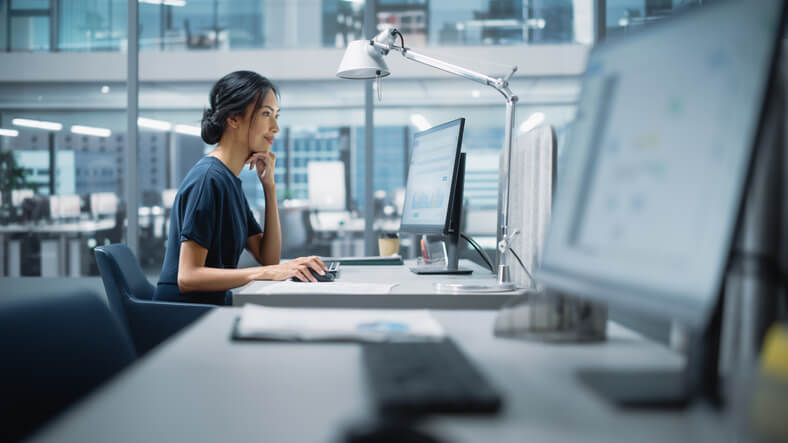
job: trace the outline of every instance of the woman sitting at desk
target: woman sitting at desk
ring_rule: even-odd
[[[281,236],[274,179],[275,154],[271,150],[275,134],[279,132],[277,121],[279,111],[276,88],[268,79],[251,71],[238,71],[226,75],[213,86],[210,95],[210,109],[204,110],[201,135],[206,144],[218,144],[213,151],[198,161],[185,177],[178,190],[173,204],[167,249],[155,296],[156,300],[229,305],[228,290],[255,280],[282,280],[295,277],[303,281],[316,281],[309,268],[322,274],[327,267],[318,257],[303,257],[280,264]],[[265,194],[265,233],[254,218],[244,195],[239,174],[246,165],[255,169]],[[262,266],[236,269],[244,246]]]

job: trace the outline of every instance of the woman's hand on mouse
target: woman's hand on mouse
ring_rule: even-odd
[[[265,186],[274,185],[274,172],[276,160],[276,156],[273,152],[267,151],[269,152],[257,152],[252,154],[247,161],[249,165],[249,169],[255,168],[259,179],[262,185]]]
[[[302,257],[288,261],[282,264],[259,267],[259,272],[255,272],[250,278],[250,280],[284,280],[295,277],[302,281],[316,282],[317,281],[310,271],[311,268],[320,275],[324,275],[327,268],[320,258],[315,256]]]

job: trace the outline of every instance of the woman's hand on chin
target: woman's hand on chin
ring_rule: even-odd
[[[254,168],[262,185],[265,186],[274,185],[274,171],[276,159],[276,155],[272,152],[269,151],[265,152],[256,152],[251,155],[250,156],[247,161],[250,170]]]

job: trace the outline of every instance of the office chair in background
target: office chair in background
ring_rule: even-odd
[[[144,275],[136,258],[129,248],[123,244],[113,244],[94,248],[96,260],[106,291],[111,310],[122,324],[126,326],[129,331],[137,353],[142,355],[199,318],[215,306],[187,303],[152,301],[155,289]]]
[[[0,367],[0,414],[3,424],[0,428],[0,441],[15,441],[24,437],[132,363],[136,357],[127,332],[112,316],[98,294],[85,290],[67,294],[49,294],[7,299],[0,301],[0,353],[2,360]]]

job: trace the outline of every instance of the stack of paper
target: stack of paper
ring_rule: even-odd
[[[320,309],[276,308],[247,304],[243,309],[233,337],[243,339],[348,341],[441,341],[445,336],[443,328],[427,310],[379,310],[357,309]]]

